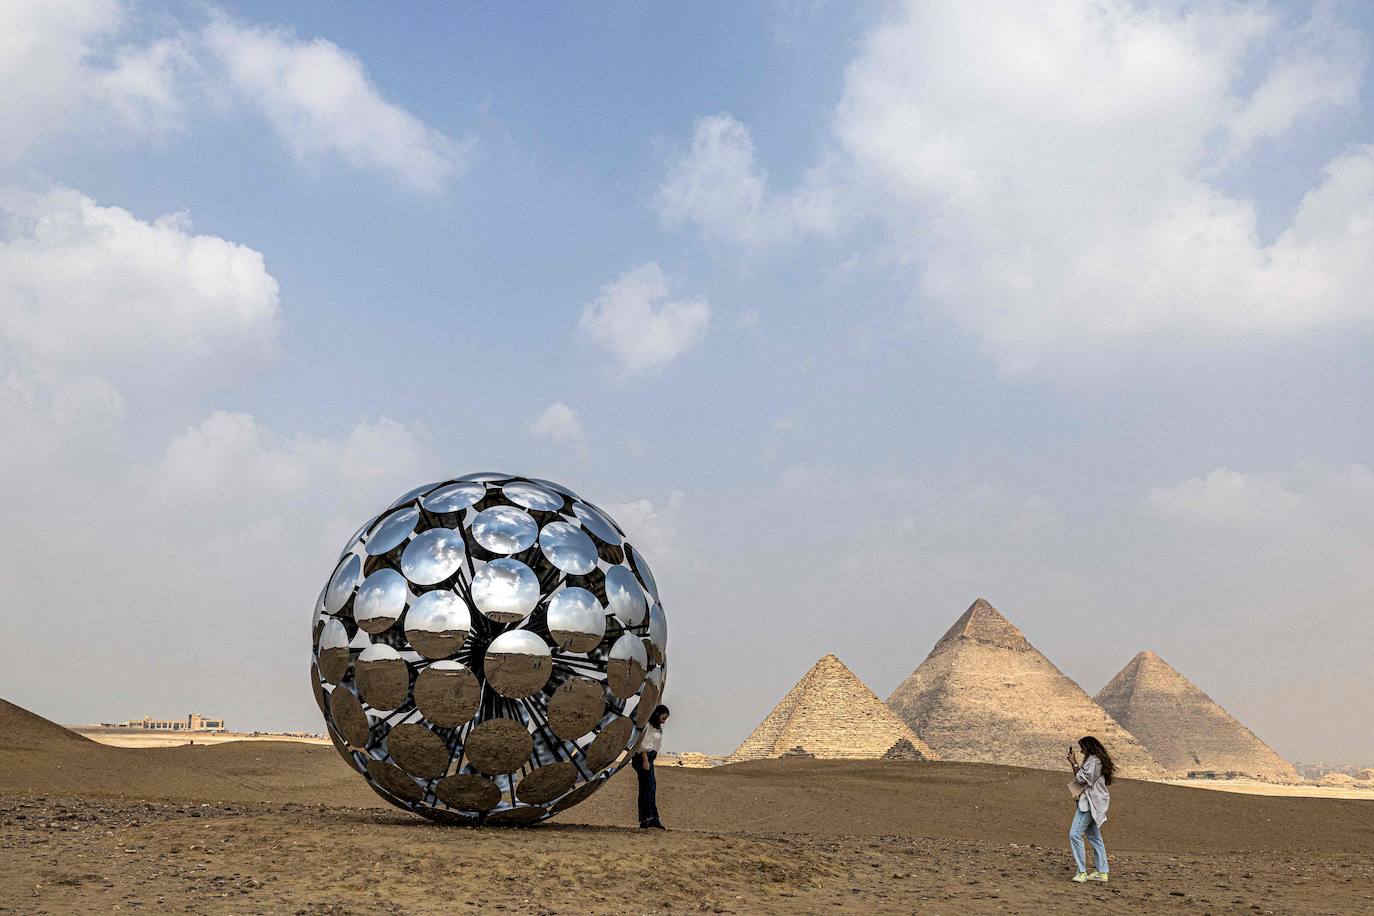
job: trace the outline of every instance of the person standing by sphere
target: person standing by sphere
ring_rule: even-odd
[[[1077,871],[1072,880],[1081,883],[1091,880],[1108,882],[1109,872],[1106,850],[1100,829],[1106,818],[1110,797],[1108,787],[1113,780],[1114,764],[1108,752],[1098,739],[1092,736],[1085,736],[1078,740],[1078,748],[1085,755],[1081,766],[1071,745],[1066,759],[1075,775],[1069,789],[1077,800],[1075,814],[1069,832],[1070,845]],[[1093,847],[1095,870],[1090,873],[1086,868],[1084,835]]]
[[[655,760],[661,747],[663,725],[667,722],[670,712],[667,706],[658,705],[650,716],[643,736],[631,763],[638,777],[638,813],[641,828],[666,829],[660,820],[656,802],[656,785]]]

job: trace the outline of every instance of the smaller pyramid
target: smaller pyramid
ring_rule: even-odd
[[[1138,653],[1095,697],[1096,702],[1137,737],[1172,777],[1186,777],[1190,772],[1237,773],[1269,780],[1296,782],[1301,780],[1293,767],[1212,699],[1152,651]]]
[[[817,662],[730,757],[727,762],[795,756],[809,756],[821,759],[880,759],[898,745],[912,749],[903,756],[920,759],[938,759],[936,755],[833,654],[828,654]]]
[[[1047,769],[1062,769],[1067,748],[1083,735],[1095,735],[1106,745],[1123,777],[1148,778],[1161,775],[1161,769],[1141,743],[1093,701],[1024,637],[1020,630],[987,601],[979,597],[935,644],[926,659],[896,688],[886,703],[944,759]]]

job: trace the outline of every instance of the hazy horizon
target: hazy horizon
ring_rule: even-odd
[[[352,530],[414,485],[491,469],[558,480],[610,510],[651,561],[669,618],[670,748],[728,754],[821,656],[832,651],[884,700],[975,598],[983,595],[1091,696],[1140,650],[1152,649],[1289,760],[1374,761],[1374,614],[1374,92],[1368,66],[1374,7],[1355,3],[1237,4],[1068,0],[1004,8],[960,2],[446,7],[389,11],[360,6],[61,0],[0,5],[0,272],[0,469],[5,483],[0,618],[7,641],[0,697],[68,724],[203,712],[260,730],[322,731],[307,682],[312,605]]]

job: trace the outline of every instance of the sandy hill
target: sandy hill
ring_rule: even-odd
[[[1191,771],[1235,772],[1266,779],[1287,782],[1301,781],[1294,768],[1199,688],[1153,652],[1145,651],[1136,655],[1095,697],[1096,702],[1138,738],[1170,776],[1184,777]]]
[[[98,744],[16,705],[0,700],[0,793],[15,790],[67,794],[251,801],[327,801],[342,805],[371,805],[375,796],[339,758],[332,747],[284,742],[237,741],[211,746],[187,746],[171,748],[122,748]]]
[[[934,759],[937,755],[832,653],[819,660],[729,758],[729,762],[781,757],[785,755],[814,757],[820,759],[853,759],[895,757]]]
[[[98,747],[96,743],[40,716],[0,698],[0,742],[7,751],[33,753],[56,748],[70,749],[81,746]]]
[[[939,641],[926,659],[896,688],[887,703],[941,758],[1050,769],[1066,768],[1064,758],[1070,744],[1083,735],[1096,735],[1110,751],[1122,776],[1158,777],[1163,770],[1136,738],[1101,709],[1083,690],[1034,648],[1017,628],[984,599],[977,599]]]

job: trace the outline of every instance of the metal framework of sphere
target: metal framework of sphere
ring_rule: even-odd
[[[608,514],[563,486],[544,480],[483,472],[415,488],[359,529],[349,541],[317,602],[313,623],[312,688],[337,750],[383,798],[404,809],[441,822],[531,824],[587,799],[628,761],[666,684],[666,620],[650,568]]]

